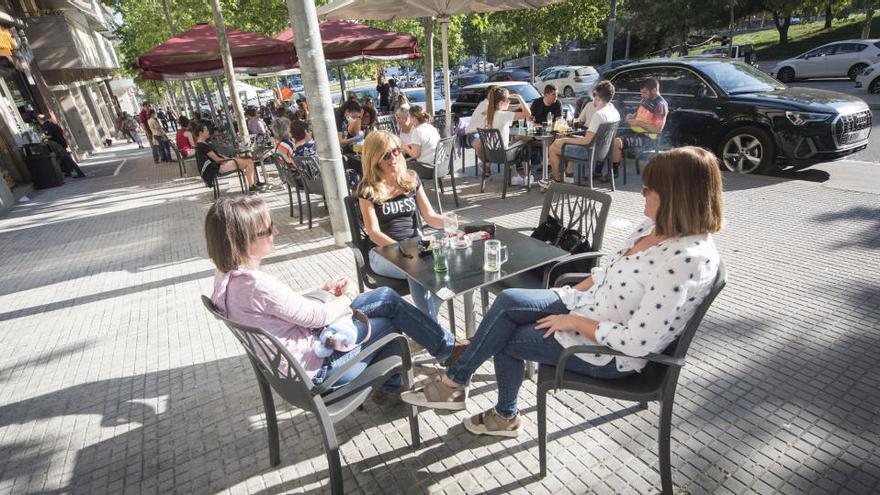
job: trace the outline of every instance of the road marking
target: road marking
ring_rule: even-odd
[[[125,163],[126,163],[127,159],[123,159],[121,163],[118,165],[113,174],[114,177],[118,175],[121,169]]]

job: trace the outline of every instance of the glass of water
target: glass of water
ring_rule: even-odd
[[[452,212],[448,212],[443,214],[444,231],[447,237],[451,238],[455,236],[458,231],[459,222],[456,214]]]

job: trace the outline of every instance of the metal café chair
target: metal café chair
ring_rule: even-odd
[[[580,184],[585,169],[589,180],[589,187],[593,189],[593,172],[595,163],[605,163],[611,177],[611,187],[612,191],[616,190],[613,173],[610,162],[612,146],[620,122],[609,122],[600,125],[590,145],[573,144],[569,143],[563,145],[560,161],[560,167],[566,167],[568,162],[575,162],[574,179],[576,184]]]
[[[625,356],[620,352],[604,346],[577,346],[565,348],[556,366],[540,364],[538,374],[538,429],[540,476],[545,477],[547,473],[547,396],[550,391],[573,390],[618,400],[638,402],[640,409],[647,409],[649,400],[660,402],[658,445],[662,493],[671,495],[673,491],[670,445],[672,410],[680,372],[686,363],[685,359],[688,349],[705,314],[726,283],[726,270],[722,261],[711,290],[688,322],[682,334],[661,353],[651,354],[641,357],[649,362],[640,372],[620,379],[608,380],[593,378],[565,370],[565,363],[579,353],[602,355]],[[581,281],[581,277],[570,278],[563,275],[556,285],[562,285]]]
[[[504,174],[502,193],[502,199],[505,199],[511,176],[511,168],[520,163],[524,164],[526,187],[530,192],[531,184],[530,161],[528,154],[528,146],[524,144],[514,146],[504,147],[500,131],[493,128],[487,129],[478,129],[485,163],[497,163],[502,167]],[[486,173],[481,180],[481,192],[485,191]]]
[[[316,194],[321,196],[324,200],[325,207],[327,206],[326,197],[319,164],[315,155],[309,156],[296,156],[292,157],[298,174],[298,178],[302,179],[304,189],[308,215],[308,228],[312,229],[313,219],[311,201],[311,194]]]
[[[432,180],[437,200],[437,206],[440,213],[443,213],[441,198],[441,192],[443,192],[443,178],[448,175],[450,179],[452,188],[454,201],[456,208],[459,208],[459,203],[453,167],[453,155],[455,142],[455,137],[449,137],[440,140],[434,152],[434,160],[432,164],[420,162],[414,160],[409,162],[410,166],[418,173],[420,178],[424,180]]]
[[[217,319],[222,321],[245,350],[256,377],[266,417],[271,467],[280,465],[280,442],[277,418],[272,391],[293,406],[314,414],[319,425],[329,466],[331,492],[335,495],[345,494],[338,441],[335,425],[356,411],[377,388],[393,376],[400,374],[404,391],[410,389],[414,382],[409,344],[405,336],[398,333],[390,333],[362,350],[319,385],[315,385],[299,363],[276,337],[262,329],[236,323],[221,315],[208,296],[201,295],[202,301],[207,310]],[[340,386],[335,385],[348,371],[369,356],[381,351],[386,347],[397,347],[397,353],[382,352],[355,380]],[[420,442],[417,406],[406,406],[412,446],[418,449]]]
[[[377,117],[376,121],[373,127],[374,130],[382,130],[399,136],[399,130],[397,121],[395,116],[393,115],[385,115]]]

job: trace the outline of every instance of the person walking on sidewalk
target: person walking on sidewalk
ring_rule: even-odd
[[[142,143],[138,134],[138,125],[134,117],[123,111],[121,128],[124,135],[138,145],[139,149],[145,148]]]
[[[37,118],[47,144],[59,159],[62,170],[67,177],[71,176],[73,171],[77,173],[76,178],[81,178],[86,176],[76,163],[68,149],[68,143],[64,135],[63,129],[57,124],[48,119],[45,114],[38,114]]]
[[[142,104],[142,108],[139,114],[139,121],[143,129],[149,143],[150,144],[153,157],[155,163],[159,163],[160,160],[159,149],[158,145],[153,143],[153,133],[148,125],[149,113],[151,108],[149,101],[144,101]]]
[[[154,110],[150,110],[148,115],[148,125],[152,133],[152,144],[159,148],[159,154],[162,162],[171,162],[170,143],[165,132],[162,128],[157,117],[157,112]]]

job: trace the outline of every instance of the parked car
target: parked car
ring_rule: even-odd
[[[636,63],[619,68],[607,75],[617,90],[614,101],[621,115],[635,112],[640,100],[639,90],[643,81],[650,77],[659,79],[661,93],[668,103],[669,112],[662,136],[674,145],[697,145],[712,150],[718,155],[724,169],[741,173],[766,172],[783,165],[803,166],[844,157],[866,148],[872,125],[872,114],[865,102],[853,96],[817,89],[788,87],[750,65],[722,59],[680,59]]]
[[[826,44],[795,57],[778,62],[770,71],[770,75],[784,82],[791,82],[797,79],[804,79],[822,77],[848,77],[854,81],[860,72],[880,59],[880,40],[856,40],[842,41]]]
[[[487,75],[480,73],[467,73],[450,78],[450,92],[452,99],[456,98],[463,87],[481,83],[487,81]],[[439,79],[434,82],[434,88],[443,88],[443,79]]]
[[[351,98],[351,95],[356,95],[359,102],[363,103],[367,96],[373,97],[374,104],[378,106],[379,102],[378,92],[375,87],[368,87],[364,88],[361,88],[346,90],[347,98]]]
[[[490,74],[485,82],[521,81],[529,82],[531,78],[531,74],[528,68],[505,68]]]
[[[622,66],[635,62],[635,60],[627,59],[622,59],[618,60],[613,60],[612,62],[600,65],[595,67],[595,69],[599,75],[600,79],[603,79],[605,73]]]
[[[688,55],[684,58],[728,58],[732,49],[732,59],[749,64],[753,66],[757,66],[757,53],[752,44],[735,44],[732,48],[728,45],[723,45],[716,47],[710,48],[699,54]]]
[[[554,66],[551,66],[546,68],[539,72],[536,76],[536,80],[542,78],[552,72],[563,68],[568,67],[569,66],[563,65],[558,65]]]
[[[880,94],[880,63],[878,63],[865,68],[857,77],[855,87],[866,90],[869,94],[873,94],[875,95]]]
[[[542,93],[544,88],[547,84],[553,84],[557,89],[561,96],[568,98],[574,97],[578,94],[589,93],[599,79],[599,74],[593,67],[587,66],[563,66],[555,70],[542,72],[543,76],[536,77],[535,87]]]
[[[426,106],[426,92],[425,88],[411,88],[407,89],[403,89],[402,92],[407,98],[411,104],[419,105],[424,109]],[[434,87],[434,97],[433,101],[434,107],[434,112],[436,113],[442,110],[445,111],[445,100],[442,95],[442,89],[439,87]]]
[[[529,104],[538,98],[543,97],[534,86],[527,82],[510,81],[502,82],[487,82],[470,86],[463,88],[456,99],[452,104],[451,109],[454,115],[461,116],[467,116],[471,115],[478,104],[486,98],[490,86],[495,85],[504,88],[513,93],[518,93]],[[562,103],[563,113],[574,116],[574,107],[566,103]]]

